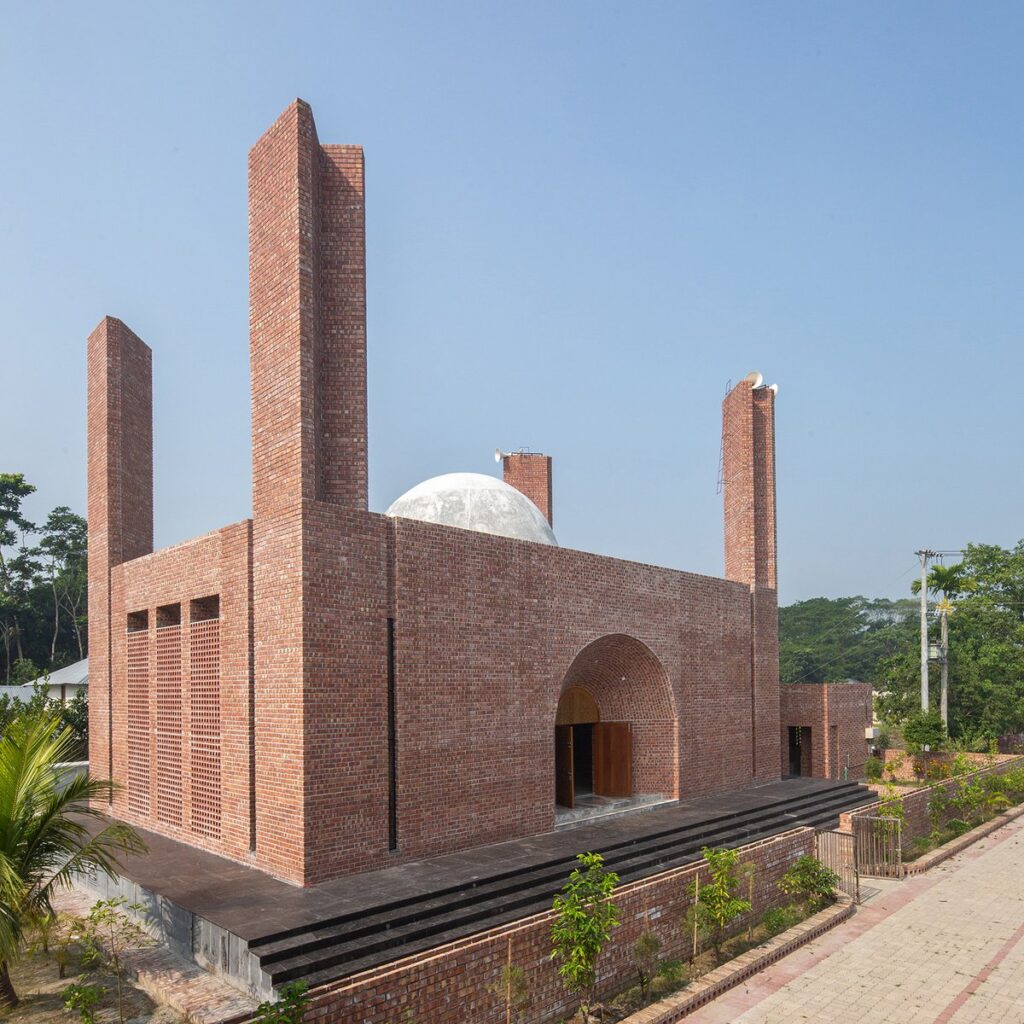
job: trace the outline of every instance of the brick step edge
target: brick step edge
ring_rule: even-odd
[[[936,865],[954,856],[981,839],[1024,814],[1024,803],[1004,812],[987,822],[927,853],[917,859],[906,864],[904,874],[908,876],[923,874]]]
[[[851,917],[855,911],[852,898],[838,891],[835,903],[775,937],[706,974],[692,985],[623,1019],[622,1024],[672,1024],[767,967]]]

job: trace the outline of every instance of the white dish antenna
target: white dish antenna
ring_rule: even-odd
[[[506,454],[502,452],[500,448],[496,448],[494,454],[494,458],[496,463],[501,463]]]
[[[757,389],[763,386],[763,377],[760,372],[754,371],[746,376],[745,380],[751,383],[752,389]]]

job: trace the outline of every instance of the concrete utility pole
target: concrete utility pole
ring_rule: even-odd
[[[943,724],[948,729],[948,616],[952,607],[944,592],[942,599],[937,606],[940,614],[941,638],[941,650],[942,660],[940,664],[941,670],[941,683],[940,712]]]
[[[920,613],[920,654],[921,676],[921,703],[923,712],[927,713],[929,706],[929,671],[927,621],[927,588],[928,560],[937,553],[927,549],[923,549],[915,552],[921,560]]]

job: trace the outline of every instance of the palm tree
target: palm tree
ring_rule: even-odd
[[[22,716],[10,725],[0,741],[0,1011],[17,1005],[18,999],[10,980],[9,965],[21,951],[26,923],[53,914],[52,897],[58,889],[72,885],[78,873],[98,871],[112,876],[118,867],[117,854],[146,852],[145,844],[129,826],[121,823],[108,824],[93,835],[84,820],[103,817],[90,803],[109,794],[111,784],[82,775],[62,781],[57,764],[71,759],[75,740],[70,730],[63,729],[58,718],[44,714]]]
[[[963,562],[948,566],[934,564],[927,577],[928,590],[934,593],[941,593],[942,598],[938,605],[940,616],[940,640],[942,652],[940,712],[942,721],[948,731],[948,615],[951,610],[950,599],[971,588]],[[916,594],[920,593],[921,585],[919,579],[912,582],[912,591]]]

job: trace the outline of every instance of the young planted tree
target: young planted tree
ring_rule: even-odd
[[[651,984],[657,974],[660,962],[661,941],[655,933],[646,927],[634,943],[632,951],[633,964],[637,972],[642,998],[647,999]]]
[[[582,853],[576,856],[579,864],[554,900],[553,907],[557,915],[551,931],[552,947],[551,958],[559,961],[558,971],[567,989],[581,1000],[580,1013],[584,1022],[589,1021],[597,979],[597,961],[614,928],[619,924],[618,909],[611,898],[618,882],[618,875],[604,868],[603,856],[593,853]]]
[[[115,975],[118,1017],[120,1024],[125,1024],[124,1003],[124,985],[126,973],[123,958],[127,948],[148,945],[153,941],[149,934],[128,911],[138,914],[144,913],[145,909],[140,903],[129,904],[125,897],[117,897],[107,900],[99,900],[92,906],[85,924],[82,963],[90,968],[106,967]]]
[[[695,901],[691,910],[694,926],[702,932],[719,958],[730,926],[737,918],[751,910],[751,902],[735,895],[741,884],[736,871],[740,855],[736,850],[703,848],[701,852],[707,864],[710,880],[701,884],[697,878],[688,888]]]
[[[130,827],[117,823],[103,827],[93,835],[82,821],[82,817],[101,818],[90,802],[108,795],[110,784],[84,775],[62,780],[56,766],[70,759],[75,739],[54,715],[43,714],[16,718],[0,739],[0,1011],[17,1005],[18,999],[11,982],[8,966],[22,951],[27,924],[53,912],[52,899],[58,889],[71,885],[76,874],[95,870],[113,876],[120,852],[144,853],[146,846]]]

